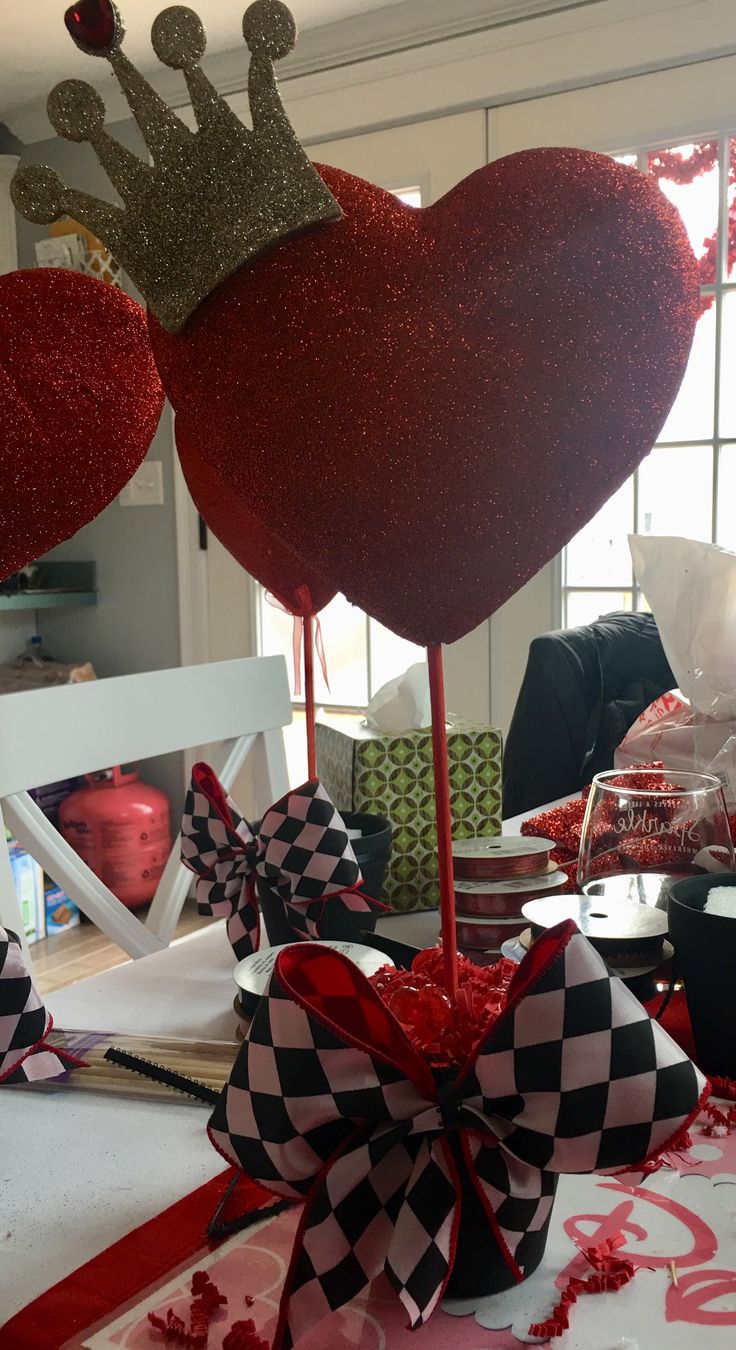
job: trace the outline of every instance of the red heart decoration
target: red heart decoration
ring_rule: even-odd
[[[152,356],[143,308],[122,292],[89,277],[53,268],[9,273],[0,278],[0,578],[14,572],[68,538],[97,515],[128,482],[148,450],[162,410],[164,395]]]
[[[452,641],[471,629],[512,595],[588,521],[652,447],[681,382],[696,320],[698,289],[694,259],[678,214],[648,177],[605,156],[571,149],[541,149],[510,156],[476,172],[430,209],[414,210],[375,186],[332,168],[319,169],[344,210],[344,220],[284,244],[252,267],[244,267],[202,304],[179,335],[169,335],[149,319],[156,358],[182,433],[215,468],[230,492],[335,587],[398,633],[420,644]]]
[[[177,429],[177,446],[184,475],[194,503],[210,529],[241,566],[279,600],[289,613],[302,617],[319,612],[333,598],[335,591],[284,545],[242,501],[228,489],[214,467],[188,443],[186,435]]]

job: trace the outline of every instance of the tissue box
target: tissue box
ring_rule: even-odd
[[[386,816],[393,825],[393,853],[382,899],[398,910],[434,907],[439,903],[431,732],[427,729],[407,731],[399,735],[383,735],[367,730],[359,716],[323,717],[316,725],[317,772],[338,810],[372,812]],[[454,838],[500,834],[502,739],[500,731],[480,723],[454,718],[448,726],[449,773]]]

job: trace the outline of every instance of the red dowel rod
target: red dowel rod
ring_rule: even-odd
[[[313,780],[316,776],[315,719],[314,676],[314,646],[313,617],[311,613],[304,616],[304,672],[305,708],[307,743],[308,779]]]
[[[458,988],[458,969],[452,849],[452,829],[449,784],[449,774],[442,650],[440,643],[427,648],[432,719],[433,760],[439,867],[441,924],[446,990],[451,997],[456,997]]]

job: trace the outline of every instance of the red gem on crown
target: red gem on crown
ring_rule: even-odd
[[[116,10],[110,0],[79,0],[79,3],[73,5],[65,12],[64,19],[65,26],[76,43],[95,52],[104,52],[112,46],[117,35],[118,21]]]

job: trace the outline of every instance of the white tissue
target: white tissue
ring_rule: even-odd
[[[722,721],[736,720],[736,554],[715,545],[676,537],[631,535],[629,541],[636,579],[651,606],[666,655],[680,689],[698,713]]]
[[[425,661],[411,665],[404,674],[389,681],[380,688],[370,701],[366,710],[366,724],[371,729],[384,734],[397,735],[409,730],[425,728],[431,726],[431,716],[428,669]]]
[[[736,919],[736,887],[724,886],[716,886],[709,890],[704,912],[723,917],[732,917]]]

